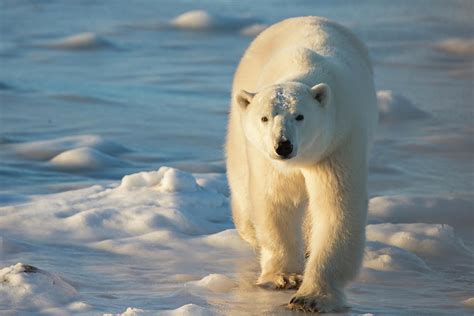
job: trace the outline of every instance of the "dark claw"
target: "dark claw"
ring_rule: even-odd
[[[307,300],[307,298],[303,297],[293,297],[290,301],[289,305],[290,309],[291,309],[304,312],[309,312],[318,313],[319,311],[318,306],[318,302],[317,301]]]

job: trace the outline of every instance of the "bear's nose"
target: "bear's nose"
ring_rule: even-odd
[[[287,141],[280,141],[278,144],[278,145],[275,150],[278,155],[283,158],[287,158],[292,152],[293,150],[293,146],[290,141],[286,140]]]

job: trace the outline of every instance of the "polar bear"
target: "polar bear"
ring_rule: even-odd
[[[257,284],[278,289],[299,289],[288,305],[290,309],[313,312],[339,311],[346,308],[344,288],[357,274],[363,257],[368,199],[367,192],[368,153],[378,118],[372,68],[366,47],[346,28],[324,18],[310,16],[287,19],[268,28],[253,41],[242,58],[234,78],[226,144],[227,173],[231,192],[231,203],[233,218],[239,234],[259,252],[261,271]]]

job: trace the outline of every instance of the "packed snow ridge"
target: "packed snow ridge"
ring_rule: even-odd
[[[99,136],[95,135],[80,135],[60,138],[56,139],[21,143],[15,143],[8,145],[13,147],[13,151],[18,155],[25,159],[46,161],[52,168],[63,171],[86,171],[102,170],[106,168],[129,166],[129,163],[118,158],[122,154],[131,151],[123,146],[114,142],[106,140]]]
[[[212,14],[204,10],[194,10],[183,13],[170,21],[170,26],[180,29],[194,31],[240,31],[241,34],[248,36],[255,36],[266,28],[268,26],[257,21],[259,20],[248,17],[242,17],[228,16],[216,14]]]
[[[393,92],[389,90],[378,90],[377,93],[378,104],[380,120],[383,123],[387,122],[390,123],[397,123],[411,120],[424,118],[428,116],[427,113],[417,108],[409,99],[402,95]]]
[[[435,48],[441,52],[455,56],[463,57],[474,58],[474,39],[450,38],[435,44]]]
[[[80,296],[76,289],[60,277],[56,275],[26,264],[18,263],[14,265],[0,269],[0,306],[8,306],[15,307],[24,312],[26,311],[33,312],[40,310],[44,312],[54,313],[55,308],[65,308],[69,312],[83,312],[89,310],[90,306],[79,300]]]
[[[102,49],[113,48],[112,43],[104,38],[94,33],[90,32],[86,32],[61,38],[47,42],[38,44],[39,47],[62,50],[74,50],[78,51],[83,50],[97,50]]]

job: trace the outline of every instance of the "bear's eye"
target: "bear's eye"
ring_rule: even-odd
[[[298,115],[298,117],[297,115],[295,119],[298,121],[302,121],[304,118],[304,116],[302,115]]]
[[[265,116],[264,115],[261,119],[262,122],[267,122],[268,120],[269,119]]]

